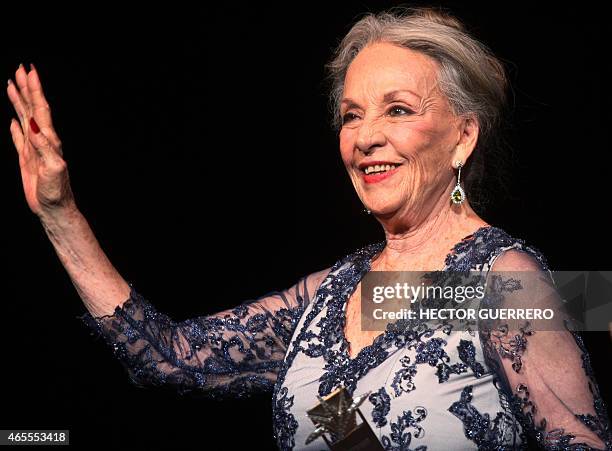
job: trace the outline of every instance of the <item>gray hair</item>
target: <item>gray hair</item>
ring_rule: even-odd
[[[441,8],[399,6],[377,13],[368,13],[355,23],[337,47],[331,60],[326,65],[330,84],[329,101],[332,128],[337,132],[341,129],[340,103],[343,95],[345,77],[350,64],[359,52],[368,45],[377,42],[386,42],[420,52],[432,58],[438,65],[438,84],[441,92],[447,99],[455,116],[476,116],[480,129],[477,145],[465,168],[465,186],[471,202],[478,203],[483,194],[477,187],[483,176],[485,149],[495,149],[498,130],[502,124],[507,100],[506,93],[508,82],[503,64],[493,54],[487,46],[470,35],[461,21]]]

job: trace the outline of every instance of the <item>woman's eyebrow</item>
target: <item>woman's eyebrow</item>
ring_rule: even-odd
[[[398,98],[399,94],[407,92],[415,96],[421,101],[421,96],[411,90],[407,89],[403,89],[401,90],[395,90],[385,93],[383,97],[383,103],[387,103],[394,100]],[[361,108],[361,106],[354,100],[350,98],[345,98],[341,101],[341,105],[345,105],[349,108]]]
[[[405,90],[397,90],[391,91],[385,94],[383,98],[383,102],[388,102],[394,100],[396,100],[399,94],[406,92],[416,96],[420,101],[422,97],[413,91],[408,89],[403,89]]]

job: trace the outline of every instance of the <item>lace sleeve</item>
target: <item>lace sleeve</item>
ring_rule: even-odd
[[[490,305],[506,309],[532,307],[553,308],[556,320],[533,320],[491,321],[480,330],[488,362],[497,374],[500,388],[506,395],[509,405],[522,427],[523,433],[529,434],[544,450],[611,449],[612,443],[608,415],[590,364],[589,356],[579,333],[568,328],[562,301],[557,292],[549,272],[543,269],[537,259],[522,250],[507,250],[496,259],[491,271],[488,275],[487,284],[494,287]]]
[[[233,397],[237,398],[246,397],[252,392],[271,391],[273,387],[294,330],[303,312],[314,296],[317,288],[329,270],[322,270],[302,278],[293,286],[283,291],[274,291],[253,300],[246,301],[234,308],[217,313],[176,322],[166,315],[160,312],[130,284],[131,292],[128,300],[122,305],[117,307],[112,315],[94,317],[88,312],[79,317],[91,330],[92,335],[103,338],[111,347],[115,356],[126,369],[131,382],[140,387],[149,386],[170,388],[182,395],[191,392],[213,398]]]

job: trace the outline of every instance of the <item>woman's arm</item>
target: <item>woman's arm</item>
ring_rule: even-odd
[[[211,397],[245,397],[256,391],[270,391],[273,387],[284,360],[292,336],[306,308],[312,301],[319,285],[330,270],[326,269],[301,278],[294,286],[282,291],[274,291],[256,299],[246,301],[235,307],[215,314],[177,321],[160,312],[132,286],[129,299],[111,315],[95,318],[87,312],[82,319],[98,337],[102,337],[111,347],[115,355],[128,372],[131,382],[138,386],[152,386],[169,388],[182,394],[196,392]]]
[[[129,298],[130,288],[128,284],[117,271],[104,253],[87,221],[75,206],[41,216],[41,223],[59,258],[84,304],[88,311],[94,316],[99,316],[111,314]]]
[[[483,328],[481,335],[488,362],[497,374],[500,386],[515,416],[521,424],[524,433],[528,433],[544,449],[556,450],[575,449],[611,449],[612,441],[608,415],[590,364],[589,355],[579,334],[566,327],[563,304],[549,275],[532,256],[520,250],[507,250],[496,259],[488,276],[488,285],[496,287],[492,289],[495,301],[489,307],[506,308],[552,308],[555,314],[554,319],[530,321],[520,320],[494,322]]]
[[[291,288],[242,303],[235,308],[215,314],[177,322],[160,312],[123,279],[105,255],[88,223],[78,209],[70,186],[67,165],[63,157],[61,142],[52,125],[50,108],[44,96],[38,75],[34,67],[28,72],[21,65],[16,73],[16,84],[9,81],[7,92],[20,121],[11,121],[11,134],[18,156],[25,196],[29,207],[39,218],[62,263],[88,311],[81,319],[109,343],[135,384],[170,387],[182,393],[194,390],[214,394],[244,396],[258,389],[271,389],[282,365],[292,335],[305,309],[328,270],[323,270],[303,278]]]
[[[25,198],[30,209],[40,220],[60,259],[88,310],[95,315],[110,313],[129,296],[129,286],[118,273],[103,252],[86,220],[78,210],[70,184],[67,165],[63,157],[62,143],[53,126],[50,107],[45,97],[37,71],[33,66],[28,73],[21,64],[15,74],[15,83],[10,79],[7,86],[7,93],[19,120],[12,119],[10,129],[13,142],[17,151]]]

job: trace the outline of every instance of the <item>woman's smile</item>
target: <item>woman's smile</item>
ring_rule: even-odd
[[[370,184],[381,182],[383,180],[387,179],[395,174],[399,169],[402,165],[393,165],[387,164],[385,165],[374,165],[366,167],[364,170],[360,171],[362,177],[365,183]]]

